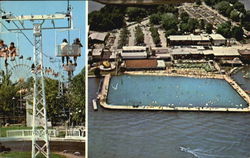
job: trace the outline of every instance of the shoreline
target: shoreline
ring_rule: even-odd
[[[162,76],[173,76],[182,77],[197,78],[201,78],[220,79],[225,80],[246,102],[248,105],[248,107],[240,108],[232,108],[212,107],[184,107],[164,106],[154,106],[150,105],[140,106],[120,105],[111,105],[107,103],[107,98],[111,76],[112,75],[106,75],[104,78],[102,88],[100,93],[98,96],[99,102],[101,106],[108,109],[127,110],[145,110],[166,111],[194,111],[215,112],[250,112],[250,98],[242,88],[232,79],[228,76],[227,75],[215,74],[201,74],[197,75],[197,74],[193,75],[189,74],[171,73],[165,71],[151,72],[139,71],[135,71],[137,72],[126,72],[123,74],[134,75],[141,75]]]

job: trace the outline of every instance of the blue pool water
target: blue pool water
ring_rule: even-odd
[[[124,75],[120,76],[116,76],[112,77],[110,81],[108,94],[107,103],[111,105],[120,105],[143,106],[147,105],[156,106],[163,106],[186,107],[215,107],[236,108],[240,108],[247,107],[247,103],[245,101],[225,80],[215,79],[202,79],[196,78],[178,77],[156,76],[129,75],[128,75]]]

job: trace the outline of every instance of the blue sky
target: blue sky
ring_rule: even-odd
[[[27,15],[54,14],[57,12],[66,12],[67,6],[67,1],[5,1],[0,3],[0,7],[7,12],[10,12],[17,16],[22,15]],[[80,38],[83,45],[82,52],[82,56],[77,59],[78,65],[76,69],[75,74],[79,73],[82,68],[84,67],[85,63],[85,49],[86,45],[85,36],[85,32],[86,24],[85,26],[86,12],[86,5],[84,1],[70,1],[70,4],[73,8],[73,22],[74,30],[70,31],[71,38],[69,39],[71,44],[74,38]],[[58,30],[43,30],[43,52],[47,55],[61,60],[61,58],[55,56],[55,44],[60,44],[63,38],[67,38],[68,36],[66,30],[62,31]],[[21,34],[17,35],[17,33],[8,33],[6,29],[1,28],[0,38],[4,40],[6,44],[13,42],[18,43],[19,50],[21,55],[25,57],[33,57],[33,48],[26,38]],[[44,57],[44,67],[52,67],[57,70],[58,68],[58,63],[54,64],[50,62],[48,58]],[[32,31],[23,31],[29,38],[33,43],[33,38]],[[65,26],[66,23],[58,20],[57,24]],[[7,24],[9,27],[13,28],[13,25]],[[48,25],[53,26],[49,23],[43,25]]]

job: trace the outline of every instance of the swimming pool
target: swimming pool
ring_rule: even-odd
[[[164,76],[142,75],[123,75],[119,76],[112,76],[109,82],[106,101],[109,106],[129,107],[138,108],[145,107],[145,106],[154,108],[155,107],[166,107],[175,108],[179,107],[192,108],[233,108],[240,109],[247,108],[248,104],[228,82],[222,79],[200,78],[181,77],[175,76]]]

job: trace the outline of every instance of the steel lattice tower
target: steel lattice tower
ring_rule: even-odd
[[[34,58],[33,56],[35,69],[33,74],[34,82],[33,113],[32,144],[32,158],[35,158],[39,153],[43,154],[46,158],[49,158],[50,153],[49,150],[49,140],[48,136],[47,119],[46,105],[45,90],[44,76],[43,65],[42,43],[41,25],[42,24],[35,24],[33,25],[34,47]],[[42,141],[39,144],[38,141]]]

